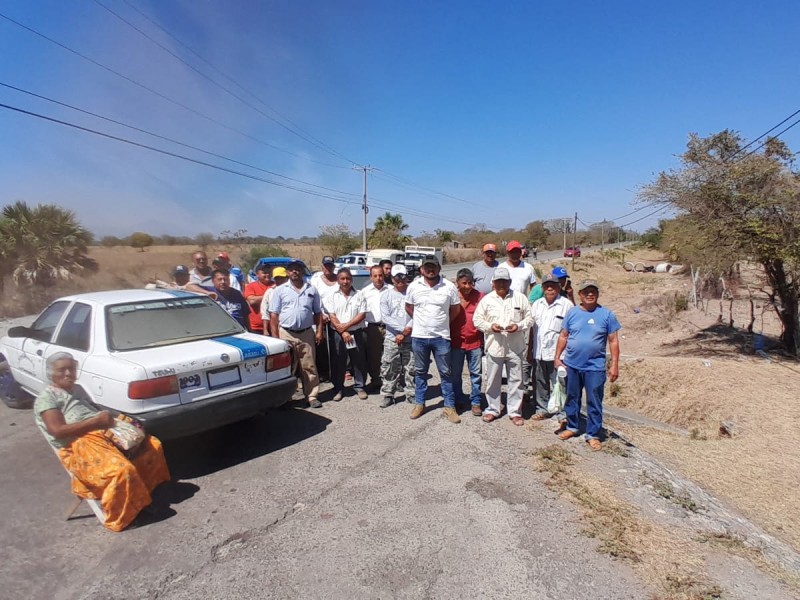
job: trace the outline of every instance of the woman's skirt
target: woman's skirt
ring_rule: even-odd
[[[160,441],[149,434],[138,448],[133,458],[129,459],[100,431],[93,431],[78,438],[66,447],[58,450],[58,455],[65,468],[73,475],[72,492],[80,497],[99,500],[106,515],[105,526],[112,531],[121,531],[133,521],[142,509],[151,503],[151,492],[161,483],[169,480],[170,476]]]

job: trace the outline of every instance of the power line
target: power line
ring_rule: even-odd
[[[482,208],[486,209],[486,206],[476,202],[471,201],[449,194],[435,190],[405,179],[387,172],[381,169],[377,169],[385,178],[396,185],[412,189],[422,190],[431,194]]]
[[[358,196],[352,193],[315,184],[291,177],[231,158],[175,139],[152,132],[97,113],[80,108],[31,91],[20,88],[0,81],[0,86],[8,88],[84,114],[142,133],[177,145],[192,150],[242,166],[269,174],[278,177],[312,187],[348,196]]]
[[[731,158],[731,159],[742,152],[762,138],[766,136],[774,130],[800,113],[800,109],[799,109],[793,113],[771,128],[754,139],[746,145],[738,150]],[[777,137],[798,123],[796,121],[793,125],[772,137]],[[762,147],[765,144],[761,144],[756,150],[745,155],[748,156]]]
[[[670,207],[667,206],[662,206],[656,210],[638,219],[629,222],[622,225],[615,225],[617,228],[624,229],[624,228],[648,218],[666,210]]]
[[[0,102],[0,107],[23,114],[99,136],[116,141],[199,165],[242,177],[310,195],[343,203],[360,206],[362,202],[331,195],[272,180],[197,159],[118,136],[38,113],[6,104]],[[413,211],[405,211],[413,216],[438,220],[450,221],[462,223],[443,216],[428,216],[417,214]],[[379,208],[387,208],[378,203],[373,204]],[[353,195],[345,192],[339,192],[343,194]]]
[[[131,140],[72,123],[6,104],[0,103],[0,107],[30,116],[76,129],[154,152],[210,168],[292,190],[349,204],[361,204],[358,202],[329,195],[271,180],[211,163]]]
[[[245,105],[301,139],[325,152],[352,164],[356,162],[349,159],[328,145],[321,142],[309,135],[305,135],[299,131],[285,124],[262,110],[214,79],[209,76],[152,37],[141,29],[107,6],[99,0],[94,0],[95,3],[137,32],[165,52],[191,69],[199,75]],[[272,110],[269,106],[262,102],[266,106]]]
[[[155,27],[159,29],[196,57],[213,70],[277,115],[297,129],[323,146],[327,147],[335,154],[340,155],[334,149],[305,130],[272,106],[267,103],[254,93],[205,58],[200,54],[163,26],[157,22],[128,0],[121,0],[127,5]],[[348,162],[355,163],[345,157]]]
[[[112,74],[160,98],[230,131],[263,145],[299,158],[307,158],[301,155],[285,149],[266,141],[262,140],[224,123],[206,114],[178,101],[107,66],[34,29],[23,24],[0,12],[0,17],[35,35]],[[325,163],[318,163],[339,168],[339,165],[332,165]]]
[[[768,140],[778,138],[783,134],[794,127],[800,123],[800,118],[785,128],[773,136],[772,136],[763,142],[757,147],[740,158],[739,160],[742,160],[753,154],[758,151],[765,146]],[[796,114],[800,113],[800,111],[798,111]]]

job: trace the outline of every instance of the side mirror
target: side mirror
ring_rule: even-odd
[[[7,335],[12,338],[16,338],[29,337],[31,332],[29,327],[21,326],[14,326],[7,331]]]

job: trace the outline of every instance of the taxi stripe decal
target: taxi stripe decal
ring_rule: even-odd
[[[214,338],[213,341],[230,346],[235,347],[240,350],[243,360],[246,360],[263,357],[267,356],[267,349],[263,345],[246,339],[235,337],[223,337],[219,338]]]

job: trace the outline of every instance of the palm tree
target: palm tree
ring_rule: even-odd
[[[0,275],[11,273],[16,284],[25,283],[30,284],[49,285],[58,280],[70,279],[74,274],[97,270],[97,262],[87,256],[88,248],[93,238],[92,234],[79,223],[73,212],[51,204],[38,205],[33,208],[21,201],[3,208],[0,224],[0,263],[4,265]]]
[[[403,233],[409,226],[403,220],[403,215],[387,213],[376,218],[370,237],[369,243],[372,248],[380,248],[380,247],[401,249],[412,240],[408,235]]]

